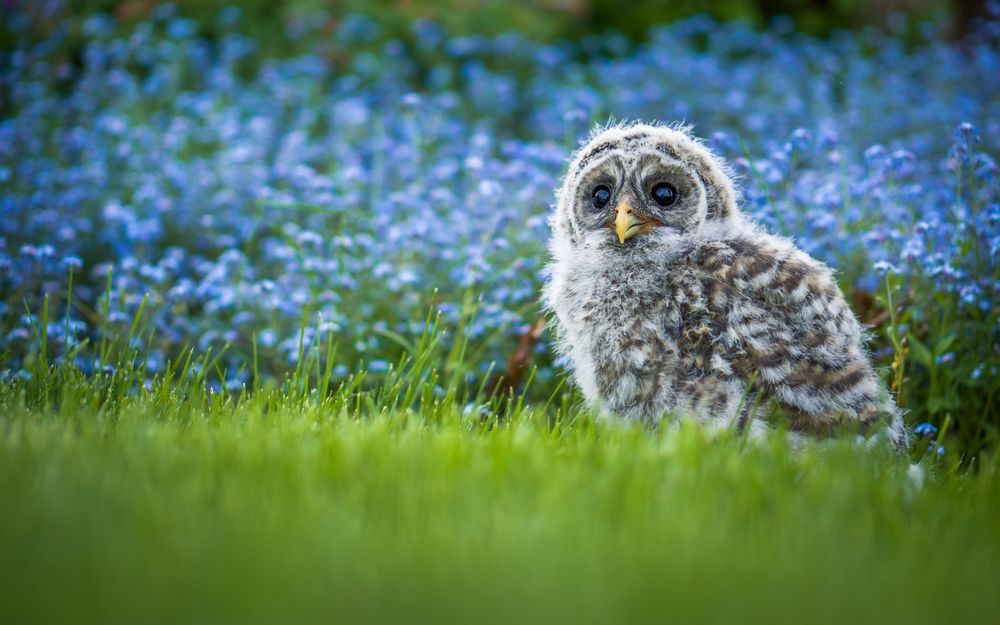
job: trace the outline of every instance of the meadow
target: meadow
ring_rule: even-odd
[[[361,15],[274,24],[275,47],[248,36],[243,12],[233,6],[197,23],[166,3],[128,25],[102,13],[78,22],[59,19],[62,2],[47,0],[6,8],[0,59],[0,522],[0,610],[10,622],[510,621],[731,620],[895,621],[996,620],[1000,607],[993,581],[1000,570],[1000,484],[994,455],[1000,430],[1000,193],[996,160],[1000,151],[1000,4],[960,41],[947,40],[933,22],[902,33],[869,29],[814,38],[779,20],[764,29],[699,16],[651,28],[643,41],[613,34],[540,42],[520,34],[454,36],[430,20],[415,20],[402,36]],[[743,211],[837,269],[840,286],[871,333],[869,349],[915,433],[909,455],[858,444],[850,434],[790,451],[780,432],[759,443],[728,433],[713,437],[685,424],[653,430],[601,422],[583,405],[539,321],[551,197],[570,153],[595,124],[611,119],[686,120],[741,176]]]
[[[4,511],[0,518],[0,582],[4,620],[12,623],[537,622],[542,623],[679,622],[993,622],[1000,608],[995,587],[1000,551],[1000,477],[992,460],[972,472],[926,458],[922,477],[890,450],[862,448],[847,438],[792,453],[781,435],[755,444],[734,435],[710,438],[698,427],[653,431],[598,422],[573,406],[512,409],[503,423],[472,418],[414,369],[367,395],[340,388],[321,400],[279,391],[237,398],[170,385],[149,396],[121,397],[114,410],[98,408],[112,391],[113,380],[64,373],[50,380],[59,400],[29,408],[22,402],[42,399],[29,389],[4,389],[0,466]],[[410,410],[394,399],[410,393],[420,398]]]

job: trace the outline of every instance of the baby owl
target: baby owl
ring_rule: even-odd
[[[601,128],[574,155],[557,197],[550,247],[550,276],[542,298],[555,316],[558,349],[571,363],[578,384],[588,401],[621,418],[657,424],[665,415],[688,416],[715,426],[761,430],[765,404],[774,399],[791,420],[791,430],[823,431],[847,419],[866,426],[887,415],[889,437],[898,448],[906,445],[906,433],[899,411],[875,375],[863,347],[861,329],[826,266],[797,248],[790,240],[768,234],[741,214],[737,207],[737,192],[724,164],[684,128],[633,124]]]

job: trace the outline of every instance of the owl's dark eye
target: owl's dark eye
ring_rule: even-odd
[[[676,202],[679,194],[676,188],[668,183],[662,182],[656,184],[651,191],[651,195],[654,200],[659,206],[664,207],[670,206]]]
[[[611,189],[606,185],[601,184],[595,187],[592,192],[592,201],[595,208],[604,208],[611,201]]]

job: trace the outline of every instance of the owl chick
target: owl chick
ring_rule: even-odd
[[[790,418],[792,431],[822,431],[849,420],[866,427],[887,415],[889,438],[901,449],[908,438],[898,409],[877,378],[863,348],[861,328],[834,281],[829,268],[797,248],[790,240],[766,233],[737,210],[737,192],[724,164],[683,127],[630,124],[599,129],[574,155],[557,197],[550,247],[550,278],[542,295],[547,308],[556,315],[557,347],[572,365],[577,383],[588,400],[604,410],[627,420],[657,423],[666,415],[691,417],[715,426],[761,431],[764,405],[775,399]]]

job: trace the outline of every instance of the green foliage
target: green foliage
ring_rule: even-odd
[[[176,14],[196,21],[203,36],[217,35],[217,17],[224,8],[238,5],[244,17],[245,34],[257,38],[270,53],[287,51],[299,35],[274,29],[276,24],[297,23],[315,36],[317,28],[329,31],[347,14],[365,14],[378,21],[389,35],[406,40],[411,36],[410,25],[414,19],[425,18],[435,21],[451,33],[495,35],[514,31],[536,40],[574,39],[616,31],[637,42],[645,38],[651,26],[702,14],[725,20],[743,20],[762,28],[778,15],[790,17],[797,31],[817,35],[827,35],[833,31],[869,25],[885,27],[890,15],[907,16],[905,20],[895,20],[897,27],[924,19],[948,24],[955,33],[969,28],[963,20],[973,17],[976,11],[962,5],[976,2],[918,0],[907,4],[904,12],[892,3],[843,0],[822,3],[815,0],[721,0],[709,3],[702,0],[637,0],[624,3],[614,0],[478,0],[471,2],[456,0],[414,0],[402,3],[396,0],[293,0],[285,3],[266,0],[177,0],[168,3],[162,0],[76,0],[56,15],[40,7],[36,14],[39,32],[48,32],[64,23],[76,30],[87,17],[98,13],[110,14],[129,23],[144,20],[164,4],[176,7]],[[0,49],[8,38],[0,25]],[[76,43],[83,41],[77,32]]]
[[[362,375],[331,389],[325,347],[303,347],[303,364],[282,386],[238,393],[207,390],[188,360],[152,384],[138,383],[124,363],[112,373],[87,377],[67,366],[42,369],[30,379],[0,385],[0,497],[11,504],[0,517],[0,598],[10,622],[130,623],[323,621],[354,622],[617,622],[626,620],[872,622],[990,621],[1000,607],[993,585],[1000,556],[1000,484],[992,458],[982,458],[976,472],[958,472],[958,458],[930,456],[920,464],[926,479],[890,451],[840,439],[792,451],[782,435],[751,443],[728,431],[712,437],[695,425],[652,430],[594,421],[568,392],[558,392],[545,404],[529,405],[512,398],[488,403],[476,389],[462,389],[456,352],[430,329],[411,354],[380,383],[366,384]]]
[[[71,365],[49,363],[42,348],[29,376],[0,383],[0,499],[13,503],[0,518],[0,599],[11,622],[133,623],[322,621],[363,622],[598,622],[665,619],[758,622],[792,619],[814,622],[988,620],[1000,607],[992,587],[1000,551],[1000,483],[993,458],[981,454],[973,471],[963,471],[956,453],[926,453],[914,467],[888,449],[845,438],[791,448],[781,431],[763,440],[748,440],[731,431],[712,434],[689,422],[656,430],[597,421],[572,392],[558,386],[545,402],[524,402],[524,395],[489,398],[464,384],[470,369],[467,339],[445,334],[432,316],[399,363],[377,379],[363,371],[338,382],[331,375],[335,344],[300,341],[298,366],[283,382],[239,391],[206,383],[219,358],[189,350],[154,380],[144,379],[143,346],[148,340],[141,308],[122,337],[109,336],[100,349],[106,369],[87,376]],[[949,346],[911,349],[918,362]],[[895,315],[890,336],[904,350]]]
[[[955,442],[967,457],[972,457],[985,447],[995,445],[1000,435],[997,425],[1000,396],[1000,353],[996,339],[996,329],[1000,323],[1000,307],[994,305],[987,310],[963,307],[960,294],[940,289],[940,278],[928,275],[906,280],[892,269],[885,278],[884,289],[875,295],[888,316],[888,322],[881,327],[878,343],[888,343],[893,354],[889,379],[898,404],[905,411],[911,424],[930,423],[940,426],[947,421],[953,421],[952,434]],[[957,234],[953,244],[960,252],[964,262],[958,269],[981,275],[991,275],[993,280],[1000,280],[1000,268],[980,255],[978,242],[983,233],[964,226],[964,215],[989,210],[973,191],[975,182],[968,159],[956,161],[955,179],[957,204],[950,212]]]

